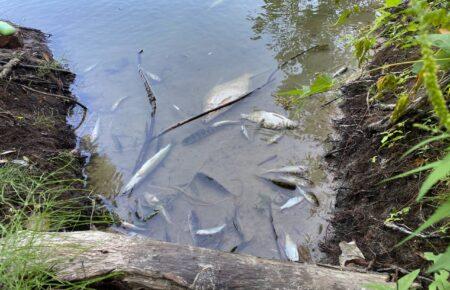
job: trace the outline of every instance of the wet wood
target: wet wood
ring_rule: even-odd
[[[56,263],[54,270],[61,279],[68,281],[82,280],[109,273],[118,272],[123,273],[120,279],[128,283],[131,289],[266,289],[361,289],[368,283],[377,283],[386,284],[384,275],[346,271],[334,268],[307,264],[284,262],[187,246],[179,245],[137,237],[130,237],[117,234],[97,231],[86,231],[84,232],[48,233],[40,239],[42,246],[37,248],[45,252],[40,256],[53,258]]]

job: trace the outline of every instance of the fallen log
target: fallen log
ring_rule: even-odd
[[[131,237],[118,234],[96,231],[48,233],[38,238],[39,244],[38,250],[46,252],[41,255],[55,257],[56,264],[54,268],[58,277],[66,281],[74,281],[87,279],[106,274],[117,272],[122,273],[120,279],[127,283],[131,289],[292,289],[361,289],[367,284],[378,283],[386,285],[385,276],[379,274],[355,272],[310,264],[276,261],[249,256],[157,241],[139,237]]]

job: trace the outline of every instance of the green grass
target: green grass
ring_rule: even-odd
[[[0,289],[52,289],[56,288],[85,289],[95,281],[86,281],[78,283],[71,283],[59,281],[51,270],[57,260],[50,262],[50,258],[38,251],[39,244],[37,242],[43,232],[67,231],[86,228],[92,223],[99,224],[111,222],[107,215],[98,215],[89,203],[88,191],[80,195],[71,195],[76,192],[80,193],[81,180],[74,178],[67,179],[73,169],[73,160],[65,156],[61,156],[56,159],[52,160],[52,164],[59,164],[58,168],[51,172],[45,172],[16,165],[7,165],[0,168],[0,260]]]

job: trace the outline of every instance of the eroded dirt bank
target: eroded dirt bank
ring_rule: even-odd
[[[366,269],[392,273],[394,279],[418,268],[426,268],[430,263],[423,258],[423,252],[444,252],[449,241],[442,235],[433,235],[427,232],[428,238],[415,238],[401,246],[395,246],[409,234],[385,225],[385,221],[393,217],[394,223],[405,229],[413,230],[419,227],[436,208],[435,202],[431,201],[420,203],[416,202],[417,193],[427,174],[412,176],[387,182],[382,182],[389,178],[422,165],[431,160],[437,160],[446,143],[436,142],[432,143],[432,149],[420,154],[412,154],[404,158],[401,157],[406,151],[430,134],[413,125],[424,122],[428,119],[431,123],[435,122],[430,105],[422,102],[410,108],[395,126],[389,122],[397,97],[393,91],[384,96],[383,102],[369,102],[369,98],[375,94],[374,89],[381,78],[392,73],[397,73],[407,70],[411,65],[397,65],[384,69],[379,69],[385,65],[416,59],[421,53],[416,49],[403,50],[390,46],[377,50],[370,63],[364,69],[361,77],[349,82],[341,88],[343,94],[341,106],[343,118],[336,121],[335,126],[341,139],[334,141],[334,148],[327,156],[336,173],[341,186],[337,192],[336,212],[332,225],[335,233],[321,246],[334,263],[338,263],[338,258],[340,253],[339,242],[354,240],[365,256],[365,260],[354,261],[357,265]],[[406,86],[413,87],[418,79],[413,78],[408,80]],[[423,90],[417,94],[424,96]],[[401,212],[405,207],[409,211]],[[387,134],[393,134],[386,138]]]

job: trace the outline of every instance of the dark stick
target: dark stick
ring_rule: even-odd
[[[243,95],[236,99],[201,113],[197,115],[184,120],[177,123],[167,128],[154,137],[157,138],[165,134],[174,129],[184,125],[202,117],[208,114],[229,106],[242,100],[253,94],[255,92],[263,88],[274,80],[273,76],[290,61],[296,58],[313,49],[326,47],[326,45],[316,45],[309,48],[292,57],[284,62],[273,71],[269,76],[267,81],[261,86]]]

